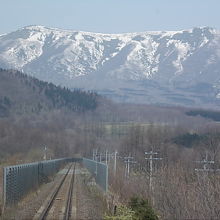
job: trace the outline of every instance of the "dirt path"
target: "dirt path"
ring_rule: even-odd
[[[104,200],[103,193],[98,189],[96,185],[87,170],[86,170],[82,168],[78,168],[76,171],[76,219],[79,220],[85,220],[89,219],[98,220],[103,219],[104,214],[106,210],[106,204]]]

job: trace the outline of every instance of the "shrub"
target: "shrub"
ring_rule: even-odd
[[[155,212],[148,201],[148,200],[143,199],[138,197],[134,197],[130,200],[129,204],[131,208],[135,213],[135,218],[132,219],[141,220],[157,220],[159,219]]]
[[[122,206],[118,206],[117,210],[115,215],[107,216],[109,215],[104,216],[104,220],[131,220],[136,219],[134,215],[135,215],[134,211],[133,211],[129,208],[125,206],[121,205]]]

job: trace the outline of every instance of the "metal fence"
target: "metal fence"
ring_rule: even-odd
[[[49,177],[54,175],[57,171],[58,172],[61,167],[67,163],[73,161],[73,158],[63,158],[61,159],[57,159],[53,160],[43,161],[32,163],[18,165],[12,166],[4,167],[3,190],[3,196],[4,206],[10,205],[14,205],[26,194],[31,190],[38,187],[38,186],[44,182],[47,182]]]
[[[95,178],[97,184],[106,192],[107,192],[108,188],[108,165],[107,165],[103,163],[88,159],[84,158],[83,159],[83,164]]]

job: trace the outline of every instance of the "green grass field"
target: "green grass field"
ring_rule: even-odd
[[[142,123],[126,122],[121,122],[119,123],[105,123],[104,126],[106,134],[111,135],[124,135],[128,134],[131,129],[136,127],[140,127],[141,129],[145,129],[149,127],[152,124],[148,123]]]

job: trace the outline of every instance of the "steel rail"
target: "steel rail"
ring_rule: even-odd
[[[75,166],[74,164],[74,169],[72,175],[69,189],[68,194],[68,196],[66,206],[64,217],[64,220],[69,220],[71,216],[72,202],[73,190],[73,186],[75,178]]]
[[[42,212],[39,218],[39,220],[45,220],[49,212],[49,211],[51,208],[56,197],[64,182],[71,169],[73,164],[71,164],[63,178],[58,186],[53,193],[50,200]]]

